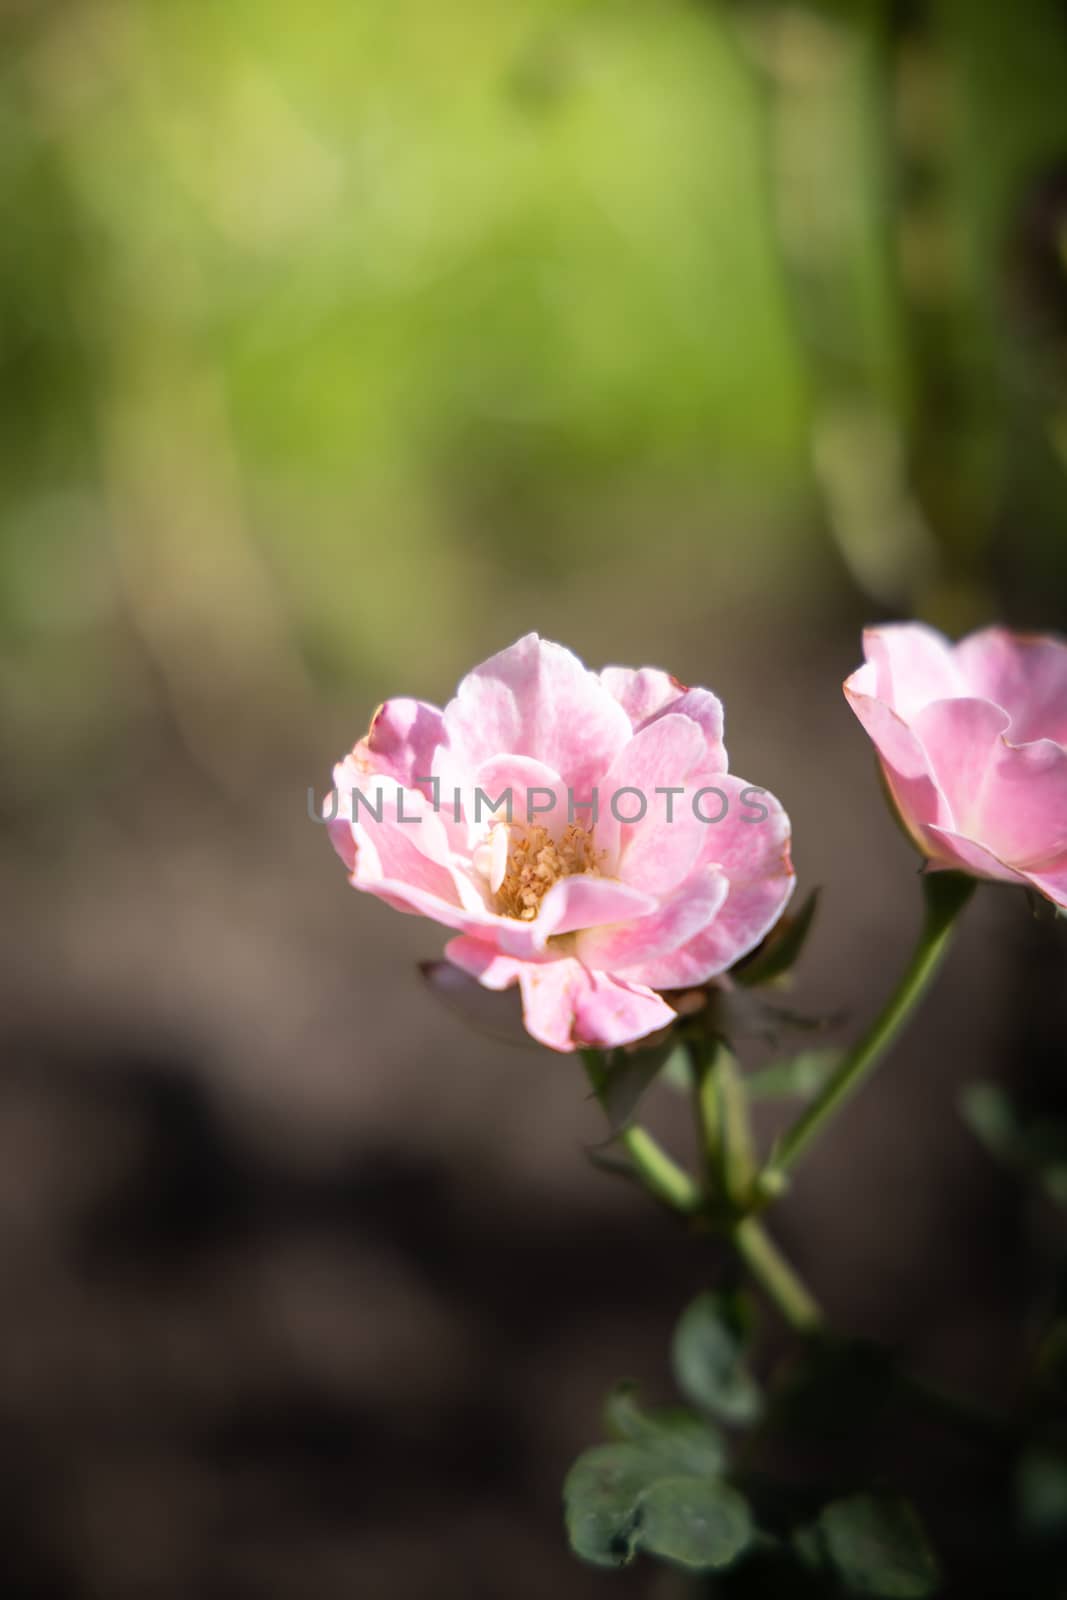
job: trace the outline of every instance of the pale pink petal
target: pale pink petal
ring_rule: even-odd
[[[687,687],[672,675],[659,669],[647,667],[639,669],[617,666],[608,666],[601,670],[600,678],[609,692],[625,710],[635,730],[657,712],[662,710],[687,691]]]
[[[632,669],[611,666],[602,670],[601,679],[629,716],[635,733],[656,718],[674,712],[687,715],[702,727],[707,742],[706,767],[727,770],[727,758],[723,740],[723,711],[721,703],[714,694],[704,688],[689,688],[667,673],[654,668]]]
[[[923,825],[919,831],[920,843],[928,857],[931,870],[957,870],[982,878],[1013,883],[1025,883],[1026,879],[977,842],[950,829],[932,825]]]
[[[582,1046],[608,1049],[641,1038],[673,1022],[676,1014],[658,995],[639,985],[618,981],[600,973],[591,973],[576,959],[566,958],[540,965],[525,964],[520,975],[525,1022],[531,1034],[552,1049],[568,1052]]]
[[[416,826],[398,823],[383,806],[382,822],[361,820],[353,825],[352,831],[357,850],[352,876],[356,886],[370,888],[379,880],[385,879],[410,887],[458,909],[462,903],[450,868],[419,848],[420,830],[430,819]]]
[[[948,824],[951,820],[947,805],[931,773],[926,753],[915,734],[891,707],[863,692],[860,687],[866,668],[845,681],[844,691],[849,704],[871,739],[879,755],[886,780],[902,820],[912,834],[923,824]]]
[[[654,896],[612,878],[583,874],[559,879],[544,896],[533,925],[540,941],[586,929],[646,917],[656,911],[658,902]]]
[[[504,820],[542,825],[557,840],[570,821],[567,785],[553,768],[532,758],[507,754],[493,757],[479,765],[469,788],[469,804],[467,814],[473,837],[477,837],[495,815]],[[484,799],[479,803],[480,822],[475,813],[476,788],[493,801],[509,796],[511,801],[509,818],[506,803],[494,814]],[[586,814],[575,811],[575,817],[580,819]]]
[[[1026,876],[1030,884],[1039,892],[1061,908],[1067,909],[1067,856],[1052,866],[1036,871],[1027,872]]]
[[[496,949],[504,956],[525,962],[543,960],[544,942],[539,936],[535,923],[499,916],[480,906],[459,901],[454,888],[451,900],[445,897],[443,884],[429,887],[415,881],[416,870],[406,877],[389,876],[383,871],[372,840],[368,837],[361,842],[357,858],[357,868],[350,880],[355,887],[380,899],[396,909],[424,916],[446,927],[468,935]]]
[[[352,822],[358,842],[361,828],[374,829],[387,826],[402,829],[408,841],[421,854],[442,865],[450,863],[452,851],[450,839],[431,800],[418,789],[407,789],[388,777],[362,771],[350,755],[334,769],[334,787],[339,798],[338,815]]]
[[[982,840],[994,853],[1021,871],[1039,869],[1062,856],[1067,849],[1067,749],[1052,740],[1041,739],[1019,746],[1004,740],[999,750],[974,817],[973,826],[963,830]]]
[[[708,748],[703,731],[690,717],[671,713],[654,719],[635,734],[611,765],[598,786],[600,814],[596,832],[597,847],[605,851],[607,865],[632,886],[660,894],[668,893],[688,876],[697,860],[706,832],[685,793],[670,796],[657,790],[686,789],[692,774],[701,768]],[[643,801],[645,811],[639,822],[619,823],[619,816],[640,815]]]
[[[914,722],[951,812],[952,831],[982,844],[997,859],[1019,870],[1057,859],[1067,848],[1067,750],[1051,740],[1038,740],[1017,747],[1004,733],[1009,721],[1006,709],[988,700],[960,699],[932,704]]]
[[[356,847],[350,819],[342,812],[339,793],[334,789],[326,797],[323,804],[323,814],[326,823],[327,833],[333,846],[349,873],[354,869],[356,854]]]
[[[875,696],[891,707],[905,721],[933,700],[966,693],[948,640],[934,629],[918,623],[886,625],[865,630],[863,636],[865,658],[875,667]]]
[[[729,891],[729,881],[717,867],[699,868],[652,913],[636,922],[621,922],[617,925],[592,929],[581,934],[577,946],[577,955],[588,968],[624,974],[633,981],[646,982],[645,974],[654,960],[659,962],[700,933],[722,908]]]
[[[570,651],[530,634],[476,668],[461,682],[457,694],[444,711],[444,726],[455,756],[471,770],[487,760],[505,753],[532,757],[555,769],[582,799],[632,733],[628,717],[602,684]]]
[[[445,955],[448,960],[489,989],[500,990],[510,987],[518,981],[523,965],[522,960],[501,954],[494,946],[469,935],[463,935],[451,940],[445,947]]]
[[[1007,712],[1011,720],[1009,739],[1017,744],[1046,737],[1067,746],[1067,641],[1054,637],[1014,635],[1002,628],[991,627],[967,636],[955,648],[955,661],[966,686],[964,692],[991,700]]]
[[[911,725],[925,752],[928,766],[947,809],[938,820],[955,831],[973,837],[981,836],[973,825],[982,808],[984,788],[991,776],[998,754],[1004,750],[1002,736],[1008,724],[1007,714],[989,701],[971,698],[955,698],[932,702],[916,715]]]
[[[355,748],[351,755],[360,773],[374,773],[391,778],[407,789],[421,788],[424,794],[430,793],[427,784],[415,781],[430,774],[436,749],[445,739],[442,711],[433,706],[410,698],[395,698],[379,707],[372,720],[368,734]]]
[[[641,969],[644,982],[657,989],[697,985],[728,969],[758,944],[778,919],[792,894],[795,880],[790,855],[790,830],[788,818],[774,795],[730,774],[710,775],[728,797],[728,808],[722,822],[705,825],[704,862],[718,866],[730,883],[725,903],[706,928],[672,954]]]

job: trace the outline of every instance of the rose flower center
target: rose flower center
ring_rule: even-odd
[[[551,886],[561,878],[577,875],[599,873],[598,855],[594,847],[592,834],[579,823],[570,823],[556,842],[545,827],[537,824],[508,828],[508,852],[502,880],[496,891],[496,909],[502,915],[528,921],[536,919],[541,900]]]

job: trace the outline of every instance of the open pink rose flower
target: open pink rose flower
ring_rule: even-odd
[[[844,683],[846,697],[876,746],[889,788],[903,822],[934,869],[957,869],[978,877],[1029,885],[1061,907],[1067,906],[1067,644],[1057,638],[1018,636],[996,627],[973,633],[954,646],[933,629],[913,623],[872,628],[864,633],[865,664]]]
[[[334,770],[335,793],[325,804],[332,838],[357,888],[456,931],[445,952],[450,962],[491,990],[520,986],[526,1028],[540,1042],[563,1052],[584,1045],[609,1048],[643,1037],[673,1021],[676,1013],[659,992],[698,985],[729,968],[759,942],[778,919],[793,889],[788,818],[773,796],[728,773],[720,701],[706,689],[688,689],[657,668],[588,670],[572,653],[531,633],[472,670],[444,710],[410,699],[390,700],[377,711],[368,734]]]

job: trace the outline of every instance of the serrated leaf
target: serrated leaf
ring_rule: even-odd
[[[844,1052],[838,1049],[814,1049],[803,1051],[793,1057],[773,1062],[762,1068],[745,1076],[745,1084],[750,1100],[764,1100],[782,1098],[810,1099],[821,1090],[841,1062]]]
[[[641,1497],[638,1509],[640,1547],[650,1554],[690,1571],[717,1571],[732,1565],[748,1546],[753,1536],[753,1523],[747,1502],[739,1493],[724,1482],[693,1477],[673,1477],[658,1482]]]
[[[748,1320],[743,1302],[737,1296],[708,1293],[699,1296],[684,1312],[675,1331],[672,1348],[672,1362],[678,1386],[688,1400],[721,1421],[737,1425],[753,1423],[762,1412],[762,1394],[746,1363],[745,1354],[748,1338]]]
[[[940,1582],[937,1564],[917,1515],[908,1501],[895,1497],[863,1494],[830,1503],[819,1516],[818,1529],[827,1557],[846,1587],[854,1594],[877,1597],[881,1600],[920,1600],[936,1592]]]
[[[597,1096],[607,1117],[612,1138],[629,1126],[644,1095],[679,1047],[672,1036],[651,1047],[628,1050],[617,1049],[609,1055],[603,1067]]]
[[[634,1385],[620,1385],[609,1397],[605,1409],[605,1420],[609,1430],[621,1439],[638,1444],[661,1460],[665,1470],[684,1475],[714,1476],[724,1469],[726,1456],[724,1442],[718,1430],[707,1422],[680,1408],[645,1410],[638,1404]]]
[[[770,982],[788,972],[799,958],[811,929],[818,906],[820,889],[813,889],[794,914],[783,916],[749,959],[735,969],[735,978],[743,985],[750,987]]]
[[[638,1503],[644,1491],[655,1481],[658,1468],[638,1446],[626,1443],[596,1446],[582,1454],[568,1473],[563,1490],[566,1527],[572,1550],[584,1559],[600,1566],[620,1567],[632,1560],[637,1548]]]
[[[757,1038],[774,1044],[787,1032],[810,1032],[825,1029],[840,1019],[834,1016],[811,1016],[772,1002],[764,995],[746,987],[734,986],[727,987],[713,982],[708,989],[708,1001],[702,1016],[703,1023],[709,1034],[728,1042],[741,1038]]]

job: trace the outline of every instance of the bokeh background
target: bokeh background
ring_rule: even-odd
[[[822,916],[798,976],[797,1003],[859,1022],[879,1003],[905,957],[918,914],[914,861],[883,809],[867,743],[839,694],[865,621],[918,614],[954,633],[1000,616],[1028,629],[1063,626],[1067,609],[1067,21],[1059,2],[676,0],[7,0],[0,23],[0,1045],[0,1569],[4,1596],[105,1600],[405,1600],[677,1593],[651,1568],[617,1577],[580,1568],[565,1550],[557,1497],[566,1465],[598,1436],[601,1394],[625,1374],[667,1399],[665,1345],[678,1308],[722,1267],[585,1160],[601,1129],[574,1062],[474,1033],[421,988],[415,962],[440,953],[440,931],[353,893],[306,805],[389,693],[444,701],[467,667],[531,627],[600,663],[657,663],[722,695],[733,767],[779,794],[792,814],[801,887],[824,886]],[[972,1144],[955,1104],[968,1077],[997,1075],[1042,1107],[1062,1098],[1065,940],[1012,893],[979,895],[936,1001],[806,1168],[774,1225],[842,1328],[893,1342],[922,1373],[1006,1400],[1057,1249],[1054,1225]],[[931,1469],[941,1535],[965,1549],[971,1523]]]

